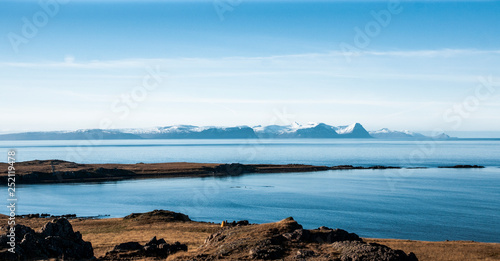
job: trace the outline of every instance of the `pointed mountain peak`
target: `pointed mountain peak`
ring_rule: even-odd
[[[371,138],[370,134],[366,131],[364,127],[359,123],[355,123],[347,126],[342,126],[336,127],[336,132],[341,135],[345,135],[346,137],[357,138]]]
[[[331,126],[324,123],[319,123],[318,125],[317,123],[315,127],[331,127]]]

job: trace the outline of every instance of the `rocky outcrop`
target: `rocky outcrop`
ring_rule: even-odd
[[[221,227],[229,227],[242,226],[246,226],[250,224],[248,220],[243,220],[241,221],[234,221],[230,222],[224,221],[221,223]]]
[[[455,165],[453,166],[440,166],[437,168],[459,168],[463,169],[474,168],[485,168],[484,166],[474,165]]]
[[[191,256],[182,259],[195,261],[227,259],[232,260],[326,260],[349,261],[359,260],[405,261],[418,261],[413,253],[406,255],[403,251],[393,250],[385,246],[365,243],[358,235],[339,229],[332,229],[325,227],[312,230],[305,229],[292,218],[289,218],[276,223],[230,227],[224,228],[208,237],[203,245]]]
[[[391,166],[383,166],[379,165],[367,167],[358,166],[346,165],[337,165],[339,166],[334,166],[329,169],[334,170],[345,170],[364,169],[371,169],[375,170],[392,169],[401,169],[401,167]]]
[[[354,233],[350,233],[344,230],[340,229],[332,229],[325,227],[320,227],[320,228],[313,230],[297,229],[291,233],[287,233],[283,234],[283,238],[284,237],[292,242],[313,243],[326,244],[330,244],[334,242],[345,241],[362,241],[360,237]]]
[[[73,260],[92,259],[94,255],[91,243],[83,240],[82,235],[78,232],[74,232],[71,224],[65,219],[54,219],[37,232],[30,228],[22,225],[15,225],[13,228],[15,232],[16,243],[15,254],[1,248],[7,246],[7,242],[11,239],[5,234],[0,236],[0,260],[37,260],[54,258],[55,259]],[[6,231],[11,231],[9,226]]]
[[[21,162],[16,163],[16,181],[23,184],[52,183],[77,182],[114,181],[129,179],[144,178],[198,177],[217,176],[230,176],[251,173],[279,173],[320,171],[329,170],[331,167],[296,164],[281,165],[267,164],[242,164],[238,163],[226,164],[202,163],[156,163],[146,164],[142,163],[132,164],[79,164],[71,162],[58,160],[37,160],[33,161]],[[0,184],[7,184],[9,176],[7,172],[8,164],[0,162],[0,168],[6,171],[0,171]]]
[[[417,257],[412,253],[406,254],[400,250],[394,250],[386,246],[378,244],[372,243],[369,244],[357,241],[344,241],[342,242],[335,242],[332,246],[337,249],[341,250],[341,261],[418,261]]]
[[[83,169],[72,171],[66,171],[44,172],[35,171],[27,173],[23,175],[17,175],[16,180],[20,183],[26,184],[47,183],[53,183],[76,182],[88,180],[111,180],[119,177],[119,179],[128,179],[133,178],[137,176],[134,172],[127,170],[119,169],[115,169],[99,168],[94,170],[87,169]],[[0,184],[7,183],[7,176],[0,176]]]
[[[144,213],[133,213],[123,218],[126,220],[145,221],[160,221],[169,222],[182,221],[186,222],[187,221],[191,221],[191,220],[188,215],[187,215],[180,213],[164,210],[155,210],[150,212]]]
[[[164,259],[170,255],[176,253],[180,251],[187,251],[188,249],[187,245],[176,242],[173,244],[169,244],[163,239],[158,239],[154,236],[150,241],[143,246],[137,242],[129,242],[120,244],[115,246],[111,251],[107,252],[105,256],[99,259],[104,260],[134,260],[147,258]]]
[[[232,176],[248,173],[256,172],[256,167],[249,165],[245,165],[238,163],[234,163],[230,164],[222,164],[212,168],[206,167],[205,170],[212,172],[217,175]]]

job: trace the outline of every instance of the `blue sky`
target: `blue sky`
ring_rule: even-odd
[[[1,118],[0,132],[111,127],[147,127],[180,124],[207,125],[258,125],[318,122],[339,125],[359,122],[371,130],[387,127],[394,129],[461,131],[500,131],[500,17],[500,1],[400,1],[231,1],[227,0],[178,2],[174,1],[25,1],[0,2],[0,58]]]

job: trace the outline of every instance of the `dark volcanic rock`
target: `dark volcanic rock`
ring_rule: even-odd
[[[187,215],[180,213],[164,210],[155,210],[150,212],[144,213],[133,213],[123,218],[126,219],[124,220],[131,219],[141,221],[152,221],[150,220],[159,221],[171,222],[178,221],[191,221],[191,220]]]
[[[316,255],[315,252],[311,250],[306,250],[302,249],[297,251],[297,254],[296,258],[301,259],[309,257],[312,257]]]
[[[166,241],[163,239],[157,240],[156,236],[154,237],[147,243],[146,244],[145,246],[156,246],[162,244],[166,244]]]
[[[354,233],[350,233],[344,230],[340,229],[332,229],[324,227],[318,228],[320,229],[310,230],[298,229],[290,233],[286,233],[282,235],[286,239],[293,242],[310,243],[329,244],[334,242],[345,241],[362,241],[360,237]]]
[[[229,227],[242,226],[246,226],[250,225],[249,221],[247,220],[243,220],[239,221],[234,221],[230,222],[224,221],[222,223],[222,227]]]
[[[234,163],[230,164],[225,164],[219,165],[213,168],[211,168],[205,167],[206,170],[214,172],[215,174],[232,176],[233,175],[240,175],[242,174],[256,172],[256,168],[253,166],[245,165],[238,163]]]
[[[395,261],[417,261],[416,257],[411,253],[407,255],[403,252],[379,245],[365,243],[358,235],[339,229],[332,229],[325,227],[313,230],[307,230],[291,218],[279,222],[267,224],[240,226],[229,226],[224,228],[208,237],[203,245],[194,253],[184,260],[200,261],[225,259],[230,260],[317,260],[356,261],[368,260]]]
[[[23,175],[16,176],[18,182],[26,184],[47,183],[74,182],[80,180],[87,180],[85,179],[94,180],[119,178],[122,179],[133,178],[136,176],[135,172],[127,170],[114,168],[114,169],[99,168],[95,170],[89,169],[81,169],[73,171],[56,171],[48,172],[32,171]],[[6,184],[7,180],[7,176],[0,176],[0,183]]]
[[[41,228],[39,232],[41,236],[46,237],[54,237],[69,238],[74,239],[80,237],[81,239],[81,236],[78,231],[76,234],[73,230],[72,226],[67,219],[54,219],[43,227]]]
[[[105,256],[100,259],[103,260],[134,260],[148,258],[148,257],[161,259],[165,259],[170,255],[180,251],[188,251],[187,245],[176,242],[173,244],[169,244],[163,239],[156,240],[158,239],[154,236],[150,241],[143,246],[137,242],[129,242],[120,244],[114,247],[113,251],[107,252]]]
[[[74,232],[72,227],[68,220],[64,219],[55,219],[48,223],[38,232],[28,227],[20,225],[14,225],[16,236],[16,253],[14,254],[4,250],[9,239],[6,234],[0,236],[0,260],[31,260],[48,259],[53,258],[58,259],[73,260],[90,259],[94,257],[92,246],[90,242],[83,241],[81,234],[78,232]]]
[[[284,252],[284,248],[278,245],[266,244],[269,242],[264,242],[254,248],[252,248],[249,252],[249,256],[253,259],[260,259],[269,260],[278,259],[282,257]]]
[[[413,253],[406,254],[400,250],[394,250],[386,246],[373,243],[369,244],[358,241],[346,241],[342,242],[336,242],[332,244],[333,247],[341,251],[341,261],[419,261]]]
[[[485,168],[484,166],[474,165],[456,165],[454,166],[439,166],[439,168],[465,168],[463,169],[470,168]]]
[[[115,246],[112,251],[117,251],[115,252],[124,251],[139,250],[143,248],[143,246],[137,242],[126,242],[128,243],[123,243]]]
[[[334,242],[345,241],[362,241],[360,237],[354,233],[350,233],[344,230],[340,229],[331,229],[323,227],[315,230],[309,230],[309,237],[307,238],[307,242],[325,244],[323,243],[329,244]]]
[[[401,169],[401,167],[389,166],[381,166],[377,165],[377,166],[368,167],[367,169],[374,169],[378,170],[383,169]]]
[[[340,165],[336,166],[330,167],[331,170],[344,170],[363,169],[371,169],[376,170],[393,169],[401,169],[401,167],[391,166],[381,166],[379,165],[367,167],[358,166],[346,165]]]

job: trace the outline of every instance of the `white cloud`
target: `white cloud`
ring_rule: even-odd
[[[4,106],[14,107],[19,106],[18,101],[24,102],[23,106],[27,110],[23,115],[24,122],[14,121],[5,123],[17,129],[31,125],[36,126],[60,124],[61,128],[75,120],[73,114],[85,120],[72,123],[71,128],[87,128],[84,124],[100,118],[102,113],[114,114],[110,109],[112,103],[123,94],[128,94],[141,84],[148,67],[159,66],[164,80],[161,86],[149,93],[147,100],[134,109],[131,118],[119,123],[133,128],[139,121],[146,125],[161,125],[167,122],[191,123],[202,122],[206,124],[223,125],[260,123],[277,106],[287,106],[300,116],[302,121],[358,121],[374,126],[391,122],[405,128],[432,126],[428,119],[435,113],[434,121],[440,121],[442,112],[454,103],[461,102],[478,83],[477,77],[491,75],[495,78],[500,77],[497,69],[500,65],[499,50],[442,49],[438,50],[395,51],[364,51],[351,63],[347,63],[342,52],[315,53],[261,57],[183,58],[131,59],[100,61],[84,61],[68,56],[63,61],[41,62],[0,62],[0,89],[8,86],[13,90],[2,96]],[[39,120],[39,115],[51,115],[64,104],[69,112],[45,123]],[[481,110],[487,115],[498,113],[498,105],[493,98],[482,104]],[[82,108],[93,108],[92,113]],[[32,95],[26,98],[27,91]]]
[[[66,57],[65,55],[64,62],[68,64],[73,64],[75,60],[75,57],[71,55],[67,55]]]
[[[464,49],[442,49],[440,50],[426,50],[404,51],[364,51],[359,54],[362,55],[385,56],[402,57],[456,57],[460,56],[481,55],[500,55],[500,50],[486,50]]]
[[[306,60],[311,61],[324,61],[331,57],[343,57],[345,53],[338,51],[334,51],[326,53],[315,53],[297,54],[273,56],[251,57],[238,57],[206,58],[167,58],[145,59],[140,58],[136,59],[109,60],[103,61],[99,60],[83,61],[76,62],[74,57],[70,55],[66,56],[63,62],[0,62],[0,67],[13,67],[36,68],[46,67],[59,68],[80,68],[84,69],[125,68],[140,68],[152,64],[166,64],[180,66],[191,65],[195,64],[199,67],[205,65],[224,65],[230,63],[235,63],[240,65],[251,64],[258,62],[275,61],[287,61],[292,60],[301,61]],[[451,49],[442,49],[440,50],[422,50],[400,51],[361,51],[355,55],[359,57],[367,57],[371,56],[380,57],[419,57],[423,58],[446,57],[450,58],[479,55],[500,55],[500,50]]]

